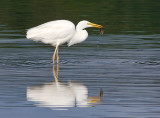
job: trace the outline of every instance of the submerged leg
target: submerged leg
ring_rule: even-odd
[[[57,76],[56,77],[58,81],[59,78],[59,63],[57,63],[57,70],[56,74]]]
[[[55,64],[53,64],[53,68],[52,72],[53,70],[53,75],[55,79],[55,82],[58,82],[58,78],[57,77],[55,68]]]

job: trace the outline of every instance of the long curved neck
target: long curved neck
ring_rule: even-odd
[[[68,45],[69,46],[73,45],[77,43],[83,42],[85,40],[87,40],[85,39],[89,36],[88,35],[87,31],[80,28],[77,28],[74,35],[69,42]]]

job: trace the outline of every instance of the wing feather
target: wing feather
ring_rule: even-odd
[[[65,20],[59,20],[55,21],[51,21],[30,29],[27,32],[27,38],[32,40],[35,41],[40,41],[44,43],[53,45],[54,46],[62,44],[66,42],[72,38],[75,32],[75,26],[72,22]]]

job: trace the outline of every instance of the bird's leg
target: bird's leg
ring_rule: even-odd
[[[59,68],[59,61],[58,50],[58,46],[56,46],[52,59],[53,61],[53,75],[55,79],[56,82],[58,82]],[[57,58],[57,68],[56,69],[58,70],[55,70],[55,55]],[[57,55],[56,56],[56,54],[57,54]],[[57,71],[57,72],[56,73],[56,71]]]
[[[52,59],[54,65],[55,63],[55,58],[57,50],[57,45],[54,52]]]
[[[57,78],[59,78],[59,56],[58,51],[59,53],[59,47],[57,45],[57,56],[56,54],[57,60]]]
[[[56,54],[57,58],[57,63],[59,63],[59,53],[58,55],[59,51],[59,47],[57,45],[57,56]]]

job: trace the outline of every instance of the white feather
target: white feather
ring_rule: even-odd
[[[88,35],[87,31],[85,30],[83,30],[78,32],[71,38],[73,39],[69,40],[68,45],[69,46],[82,42],[87,39]]]
[[[75,33],[75,26],[72,22],[65,20],[56,20],[58,21],[53,21],[45,23],[36,27],[32,28],[27,31],[27,38],[32,40],[35,41],[40,41],[44,43],[53,45],[54,46],[62,44],[68,41],[68,39],[71,39]]]

